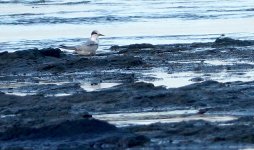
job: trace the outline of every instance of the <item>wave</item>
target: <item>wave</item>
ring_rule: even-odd
[[[73,24],[89,24],[98,23],[113,22],[124,22],[131,21],[131,18],[127,17],[106,16],[105,16],[100,16],[102,17],[87,17],[69,18],[50,17],[45,17],[27,18],[23,18],[19,17],[19,18],[14,20],[4,19],[0,20],[0,25],[22,25],[41,24],[60,24],[64,23]]]
[[[46,0],[33,0],[35,1],[27,0],[2,0],[4,1],[0,1],[0,4],[30,4],[45,5],[73,5],[86,4],[90,2],[90,1],[85,0],[85,1],[69,2],[61,2]]]

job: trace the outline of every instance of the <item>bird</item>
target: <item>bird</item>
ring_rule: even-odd
[[[99,37],[101,36],[105,36],[96,30],[95,30],[91,32],[91,36],[84,44],[76,46],[70,46],[60,45],[60,48],[71,50],[74,50],[77,54],[82,55],[95,55],[99,45]]]
[[[219,39],[223,39],[227,37],[226,36],[225,34],[221,34],[219,38]]]
[[[197,113],[198,114],[202,115],[206,113],[208,111],[212,109],[213,108],[201,108],[203,109],[199,109]]]

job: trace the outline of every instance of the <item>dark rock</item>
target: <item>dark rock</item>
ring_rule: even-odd
[[[254,45],[254,41],[240,40],[236,40],[231,38],[225,37],[223,38],[217,38],[214,43],[215,46],[247,46]]]
[[[92,118],[92,115],[87,112],[83,112],[81,115],[83,119],[84,118],[85,119]]]
[[[18,59],[16,58],[23,59],[37,59],[45,57],[53,57],[60,58],[61,55],[64,55],[62,51],[59,49],[48,48],[46,49],[39,50],[37,49],[33,49],[21,51],[17,51],[12,53],[4,52],[0,54],[1,59],[5,60]]]
[[[191,72],[205,75],[203,80],[208,80],[221,73],[240,77],[245,74],[249,76],[248,71],[254,69],[253,60],[254,53],[253,46],[244,46],[251,44],[251,41],[245,41],[228,39],[220,40],[210,43],[172,44],[166,45],[138,45],[116,46],[117,52],[110,52],[104,55],[84,56],[64,54],[56,49],[40,50],[36,49],[11,53],[5,52],[0,54],[0,80],[4,85],[0,90],[6,92],[31,92],[37,91],[38,95],[28,96],[17,96],[0,93],[0,112],[2,119],[0,119],[0,145],[10,145],[15,144],[22,147],[30,146],[34,148],[40,143],[48,149],[56,147],[70,149],[125,149],[129,147],[145,148],[176,148],[170,146],[184,146],[188,148],[194,145],[211,146],[253,143],[253,103],[254,93],[253,88],[254,82],[234,82],[222,83],[215,81],[206,81],[177,88],[156,87],[152,84],[136,81],[154,81],[160,77],[145,74],[163,68],[177,78],[177,73]],[[152,125],[124,127],[119,129],[104,122],[94,123],[86,121],[94,120],[92,115],[84,113],[86,111],[96,113],[136,112],[178,109],[198,109],[198,114],[184,114],[176,117],[204,117],[214,114],[235,114],[241,119],[220,123],[222,122],[190,121],[164,124],[158,123]],[[82,82],[88,85],[91,83],[99,87],[101,83],[122,83],[111,88],[89,92],[83,91],[80,87]],[[209,62],[209,60],[222,60],[229,61],[230,65],[226,64],[218,65]],[[56,93],[65,93],[73,95],[57,97]],[[157,121],[161,120],[156,115],[153,119]],[[203,78],[194,78],[195,81],[201,81]],[[17,87],[11,86],[17,82]],[[250,116],[244,119],[240,116]],[[54,84],[59,82],[68,84]],[[156,139],[151,142],[147,139]],[[50,93],[54,96],[46,96]],[[151,119],[144,117],[143,119]]]
[[[128,56],[119,56],[115,57],[108,57],[109,65],[113,65],[116,66],[120,65],[121,66],[129,67],[136,66],[144,64],[143,63],[142,59],[138,57]]]
[[[4,132],[0,134],[0,139],[2,140],[21,139],[25,139],[46,138],[54,138],[67,137],[81,135],[88,136],[88,137],[92,134],[100,134],[113,131],[117,129],[116,127],[105,122],[93,119],[91,120],[84,120],[66,121],[59,124],[52,125],[46,126],[39,128],[32,128],[26,127],[14,126],[8,129]]]
[[[96,147],[98,147],[103,148],[100,146],[105,145],[114,145],[118,146],[113,148],[129,148],[139,146],[141,146],[150,141],[148,138],[142,135],[133,135],[129,134],[131,135],[118,135],[110,137],[104,138],[100,140],[95,143],[91,144],[95,146]]]
[[[203,108],[198,110],[198,114],[204,114],[212,108]]]
[[[37,68],[42,68],[40,67],[44,66],[45,69],[45,70],[49,70],[49,68],[54,68],[51,66],[45,66],[43,65],[48,64],[54,65],[55,64],[59,64],[59,61],[64,61],[59,58],[65,56],[59,49],[47,48],[49,49],[41,49],[43,50],[34,49],[21,51],[17,51],[12,53],[2,53],[0,56],[0,72],[20,74],[24,74],[25,73],[40,70]]]
[[[151,89],[155,87],[152,83],[138,82],[137,82],[131,86],[135,87],[137,89]]]
[[[5,51],[0,53],[0,57],[6,55],[8,55],[8,53],[9,52]]]
[[[63,72],[66,68],[64,65],[60,64],[45,64],[38,68],[38,71],[44,71],[59,72]]]
[[[61,55],[63,55],[63,53],[60,49],[48,48],[46,49],[45,49],[40,50],[40,52],[43,56],[47,56],[52,57],[60,58]]]
[[[122,139],[121,143],[124,143],[122,144],[127,146],[126,147],[130,148],[132,147],[141,146],[150,141],[147,137],[141,135],[137,135],[137,136],[126,137]]]
[[[196,78],[189,79],[194,82],[199,82],[204,81],[204,79],[200,77],[196,77]]]
[[[6,148],[3,150],[31,150],[33,149],[22,148],[24,147],[20,147],[16,146],[18,147],[12,146]]]
[[[13,90],[20,91],[37,91],[37,94],[46,95],[54,95],[60,93],[70,94],[83,92],[84,90],[81,88],[79,83],[67,83],[59,85],[53,84],[41,84],[29,85],[16,88]]]
[[[142,43],[144,44],[132,44],[128,46],[128,49],[139,49],[150,48],[154,48],[154,45],[146,43]]]
[[[117,51],[120,47],[121,46],[115,45],[114,45],[110,47],[110,50]]]

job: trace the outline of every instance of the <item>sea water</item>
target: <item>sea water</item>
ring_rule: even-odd
[[[254,0],[172,0],[168,1],[164,0],[131,0],[127,1],[123,0],[50,0],[0,0],[0,51],[14,51],[32,48],[38,48],[57,47],[61,44],[72,45],[81,44],[85,39],[89,37],[92,30],[96,29],[107,36],[101,39],[101,45],[98,52],[108,52],[111,45],[122,45],[140,43],[165,44],[180,43],[205,42],[214,41],[215,38],[224,33],[228,36],[239,39],[254,39]]]

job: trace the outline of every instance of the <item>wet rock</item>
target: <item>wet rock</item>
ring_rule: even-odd
[[[116,127],[105,122],[93,119],[91,120],[84,120],[66,121],[59,124],[52,125],[46,126],[39,128],[34,128],[18,126],[14,126],[8,129],[4,132],[0,133],[0,140],[5,140],[3,141],[15,139],[17,140],[20,139],[28,139],[49,138],[55,138],[68,137],[82,135],[86,137],[92,136],[90,135],[93,134],[100,134],[108,132],[117,130],[117,128]]]
[[[62,57],[60,56],[64,54],[63,53],[60,49],[48,48],[46,49],[45,49],[40,50],[40,52],[43,56],[47,56],[59,58]]]
[[[91,118],[92,118],[92,115],[88,113],[85,113],[81,114],[82,118],[86,119]]]
[[[151,44],[145,43],[141,44],[132,44],[128,46],[128,49],[141,49],[150,48],[154,48],[155,46]]]
[[[25,85],[20,87],[14,88],[0,88],[0,90],[1,90],[7,93],[17,93],[21,92],[22,93],[26,93],[34,95],[37,95],[52,96],[60,94],[67,94],[71,95],[71,94],[84,92],[85,91],[81,88],[79,83],[66,83],[64,84],[59,84],[61,85],[55,84],[43,84]]]
[[[110,47],[111,50],[115,50],[126,49],[132,50],[133,49],[143,49],[152,48],[150,49],[155,48],[155,46],[151,44],[147,43],[143,43],[141,44],[133,44],[124,46],[120,46],[116,45]]]
[[[190,81],[197,82],[205,81],[204,80],[204,79],[200,77],[198,77],[190,79]]]
[[[108,148],[108,146],[111,145],[111,147],[118,148],[129,148],[139,146],[141,146],[150,141],[148,138],[142,135],[133,135],[129,134],[131,135],[124,135],[120,136],[118,135],[107,138],[100,140],[95,143],[93,143],[94,147],[106,148],[106,144]],[[118,147],[115,147],[116,146]]]
[[[134,84],[132,84],[132,88],[133,87],[137,89],[152,89],[156,87],[151,83],[137,82]]]
[[[235,121],[236,124],[229,124],[225,126],[219,126],[213,123],[211,123],[204,121],[199,120],[195,121],[191,121],[175,123],[168,123],[164,124],[158,123],[146,126],[133,127],[129,127],[130,131],[146,134],[150,138],[162,139],[153,143],[157,146],[172,146],[176,145],[180,147],[183,144],[191,144],[189,145],[198,144],[199,146],[204,145],[208,145],[216,143],[230,146],[231,144],[236,142],[237,144],[241,143],[246,144],[253,144],[253,131],[251,126],[246,121],[244,125],[240,123]]]
[[[13,53],[4,52],[0,54],[1,60],[8,60],[10,61],[14,59],[38,59],[44,57],[53,57],[60,58],[61,55],[64,55],[62,51],[60,49],[46,48],[48,49],[37,50],[39,49],[34,49],[21,51],[17,51]]]
[[[95,141],[91,140],[88,143],[74,146],[70,144],[62,144],[58,146],[58,149],[64,150],[75,149],[116,149],[124,149],[131,148],[140,147],[149,142],[149,140],[147,137],[140,135],[136,135],[125,133],[118,134],[112,133],[112,135],[111,136],[107,135],[96,140]]]
[[[139,66],[144,64],[141,58],[137,57],[129,56],[108,56],[102,59],[98,58],[82,58],[77,60],[71,61],[69,61],[66,65],[65,63],[66,69],[66,71],[73,69],[77,70],[78,69],[88,69],[105,67],[114,68],[127,68],[132,67]]]
[[[201,108],[203,109],[199,109],[197,113],[200,114],[204,114],[210,110],[212,108]]]
[[[129,148],[139,146],[141,146],[150,141],[148,138],[142,135],[138,135],[136,136],[124,137],[121,141],[120,143],[124,143],[121,145],[124,145],[124,147],[128,147]]]
[[[36,49],[21,51],[19,51],[12,53],[5,52],[0,54],[0,66],[2,66],[0,69],[0,73],[6,73],[21,74],[29,72],[37,73],[46,72],[57,73],[66,72],[83,71],[84,69],[89,70],[93,69],[93,70],[107,67],[115,69],[120,68],[130,68],[144,65],[143,60],[139,57],[130,56],[116,55],[110,55],[90,57],[83,57],[76,55],[66,55],[58,49],[49,48],[40,50]]]
[[[85,67],[84,64],[90,64],[85,66],[88,67],[86,66],[92,67],[96,66],[99,67],[111,67],[115,68],[122,67],[133,67],[138,66],[143,64],[143,63],[142,59],[138,57],[128,56],[109,56],[104,59],[95,59],[83,60],[78,63],[78,66],[81,67]],[[86,62],[88,63],[83,63]]]
[[[151,44],[144,43],[142,44],[134,44],[123,46],[113,46],[109,49],[116,51],[118,51],[118,54],[126,54],[124,55],[128,54],[127,55],[142,53],[153,53],[157,52],[153,50],[157,47]]]
[[[59,63],[61,57],[65,56],[63,52],[62,52],[58,49],[49,48],[47,49],[41,49],[43,50],[34,49],[21,51],[17,51],[12,53],[5,53],[0,55],[0,64],[1,68],[0,69],[0,73],[6,73],[21,74],[29,72],[36,71],[38,67],[40,67],[42,65],[47,64],[50,62],[54,62]]]
[[[115,51],[116,51],[121,47],[117,45],[114,45],[110,47],[110,50]]]
[[[254,45],[254,41],[242,40],[237,40],[227,37],[223,37],[225,38],[217,38],[214,43],[214,46],[247,46]]]
[[[29,149],[17,146],[16,147],[14,146],[10,146],[12,147],[8,147],[2,150],[31,150],[33,149]]]
[[[36,91],[40,93],[32,96],[17,96],[0,93],[0,115],[12,115],[12,117],[0,119],[0,134],[1,142],[10,146],[14,141],[23,147],[31,145],[35,150],[38,143],[42,143],[39,147],[48,144],[50,148],[55,147],[65,149],[125,149],[131,147],[143,148],[156,147],[166,147],[186,145],[190,147],[196,144],[227,144],[238,143],[242,144],[253,143],[253,91],[254,82],[234,82],[222,83],[215,81],[209,81],[209,79],[221,73],[226,73],[230,76],[243,76],[248,75],[248,71],[254,69],[253,60],[254,51],[252,46],[244,46],[251,44],[251,41],[234,40],[230,39],[219,40],[213,43],[170,44],[166,45],[132,45],[112,47],[120,52],[111,52],[107,54],[86,57],[82,56],[65,54],[56,49],[36,50],[38,49],[11,53],[5,52],[0,54],[0,81],[8,83],[16,84],[22,87],[8,86],[4,88],[13,91]],[[85,122],[93,120],[94,113],[138,112],[150,110],[158,111],[177,108],[199,110],[195,115],[204,117],[213,114],[238,113],[251,116],[250,117],[228,122],[215,122],[195,121],[126,127],[119,129],[104,122],[96,124]],[[177,88],[156,87],[152,84],[137,81],[154,81],[157,76],[145,77],[142,72],[149,73],[162,68],[178,77],[176,73],[192,72],[205,74],[204,79],[195,77],[191,80],[203,82]],[[80,87],[79,81],[98,86],[102,83],[122,83],[111,88],[89,92],[83,91]],[[39,85],[42,81],[57,82],[73,82],[69,84],[58,85],[54,84]],[[212,60],[223,60],[230,63],[217,65],[208,62]],[[61,92],[73,95],[58,97],[45,95],[50,94],[56,94]],[[158,141],[149,142],[149,139],[158,139]],[[26,85],[26,83],[33,83],[33,85]],[[87,114],[84,112],[93,112]]]
[[[110,57],[107,59],[109,63],[110,66],[114,65],[115,66],[119,66],[117,65],[122,66],[129,67],[142,65],[143,63],[142,59],[138,57],[128,56],[119,56],[115,57]]]
[[[62,72],[67,68],[62,64],[46,64],[42,65],[42,66],[38,68],[38,71],[43,71],[58,72]]]

